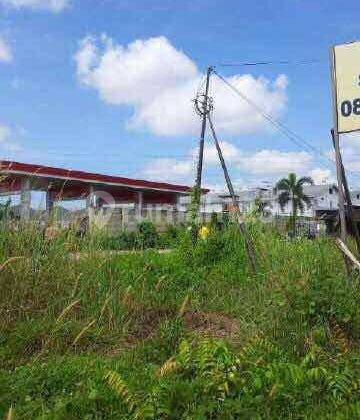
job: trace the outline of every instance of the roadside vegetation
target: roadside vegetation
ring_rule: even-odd
[[[144,220],[138,224],[136,230],[132,231],[124,231],[116,235],[109,236],[109,235],[103,232],[98,232],[90,238],[92,242],[91,247],[101,250],[112,250],[116,251],[127,250],[142,250],[152,248],[161,249],[172,248],[176,246],[178,237],[181,230],[170,225],[160,233],[156,229],[155,225],[151,221]],[[83,248],[88,246],[87,242],[83,240],[78,240],[78,247]]]
[[[166,247],[173,249],[164,255],[156,251],[158,236],[148,224],[135,234],[145,252],[99,255],[99,237],[78,238],[69,231],[48,240],[33,227],[18,231],[0,228],[0,417],[20,419],[268,419],[291,418],[351,419],[360,417],[359,366],[360,312],[358,308],[360,289],[359,278],[355,272],[351,281],[346,280],[343,259],[329,237],[312,240],[301,238],[286,239],[274,229],[255,220],[247,223],[257,251],[258,271],[254,276],[249,269],[242,237],[230,222],[225,228],[213,225],[207,238],[194,243],[192,234],[185,228],[168,232]],[[72,256],[81,251],[79,259]]]
[[[313,180],[309,177],[302,177],[298,180],[295,173],[290,173],[287,178],[283,178],[278,181],[276,187],[280,192],[278,199],[280,205],[283,211],[287,203],[291,203],[292,213],[291,220],[293,237],[296,235],[296,221],[299,211],[303,214],[305,207],[311,207],[311,199],[305,193],[304,195],[303,186],[307,184],[309,185],[313,185]]]

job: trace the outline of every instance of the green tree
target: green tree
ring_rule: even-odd
[[[267,201],[263,201],[261,197],[259,196],[255,198],[253,211],[252,212],[253,215],[257,217],[268,217],[271,213],[271,204]]]
[[[298,179],[295,173],[290,173],[287,178],[283,178],[278,181],[276,187],[279,192],[278,201],[283,211],[285,207],[290,201],[292,205],[292,215],[291,220],[294,236],[295,234],[296,220],[299,209],[302,213],[305,209],[305,205],[310,208],[311,204],[310,196],[309,198],[305,193],[304,195],[303,186],[307,184],[313,185],[314,183],[311,177],[302,177]]]

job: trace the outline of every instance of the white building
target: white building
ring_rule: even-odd
[[[209,193],[203,196],[202,194],[200,205],[200,211],[204,213],[222,213],[225,209],[225,203],[223,198],[221,195],[214,193]],[[179,201],[180,211],[184,211],[188,210],[191,202],[191,196],[184,196],[186,197],[181,197]]]
[[[304,194],[310,198],[311,204],[310,208],[305,205],[304,213],[303,211],[302,215],[309,217],[314,217],[317,210],[336,210],[338,207],[338,190],[336,184],[329,184],[327,185],[305,185],[303,188]],[[285,206],[283,210],[278,202],[278,197],[280,192],[274,191],[271,201],[273,215],[291,215],[292,211],[292,203],[290,202]]]
[[[255,209],[256,201],[260,199],[263,203],[267,203],[266,210],[273,216],[289,216],[292,212],[292,203],[290,202],[282,209],[278,201],[280,192],[271,187],[256,187],[236,192],[236,197],[241,213],[249,213]],[[304,194],[310,197],[311,204],[310,207],[306,206],[302,215],[308,217],[314,217],[317,211],[324,210],[338,210],[338,190],[336,184],[326,184],[324,185],[305,185],[303,188]],[[232,202],[231,197],[227,194],[220,194],[210,193],[201,197],[201,211],[205,213],[211,213],[213,212],[220,213],[228,210]],[[357,206],[360,206],[360,190],[355,190],[351,192],[352,203]],[[181,203],[184,210],[187,209],[190,203],[190,197],[183,197]]]

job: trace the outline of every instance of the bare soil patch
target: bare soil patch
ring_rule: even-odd
[[[187,329],[203,334],[209,335],[217,338],[224,339],[231,339],[238,333],[240,329],[238,321],[234,318],[226,314],[213,312],[191,311],[187,311],[184,316],[184,322]]]
[[[203,336],[210,336],[215,338],[231,340],[235,338],[240,329],[239,322],[233,317],[229,315],[215,312],[193,311],[187,311],[183,316],[184,325],[187,330]],[[129,328],[128,335],[122,338],[119,343],[106,351],[107,355],[114,356],[127,349],[135,347],[139,342],[152,338],[161,324],[167,319],[174,318],[175,314],[172,310],[147,310],[143,312],[137,312],[136,315],[129,319]]]

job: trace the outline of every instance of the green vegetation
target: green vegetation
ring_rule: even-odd
[[[8,218],[10,211],[10,207],[11,203],[10,199],[5,202],[0,202],[0,221],[2,221]]]
[[[259,196],[255,198],[254,203],[254,208],[251,213],[250,215],[252,216],[259,217],[269,217],[271,214],[271,206],[270,202],[266,201],[262,201],[264,200]]]
[[[172,232],[173,251],[162,255],[154,249],[118,255],[98,253],[98,238],[77,238],[68,231],[50,241],[31,228],[18,232],[2,228],[0,234],[0,416],[19,419],[264,419],[292,418],[351,419],[360,417],[359,365],[360,312],[358,308],[360,289],[359,279],[355,273],[350,283],[346,280],[342,257],[329,238],[284,240],[278,232],[253,221],[248,227],[256,247],[259,264],[258,272],[254,277],[248,267],[242,238],[233,226],[214,230],[207,240],[200,240],[194,245],[189,231]],[[148,241],[154,233],[148,225],[138,231],[144,235],[143,247],[152,246]],[[80,250],[85,251],[79,259],[70,254]]]
[[[157,232],[155,225],[150,221],[144,220],[138,224],[135,231],[125,230],[117,234],[109,235],[105,231],[97,230],[92,232],[91,235],[86,234],[85,238],[80,237],[71,239],[71,245],[75,251],[86,250],[90,249],[93,251],[97,250],[102,251],[114,251],[141,250],[153,248],[158,249],[173,248],[177,243],[178,237],[182,229],[176,228],[170,225],[162,232]],[[61,236],[66,235],[66,230],[57,232]],[[73,229],[77,232],[77,225]]]
[[[276,188],[281,192],[278,198],[279,203],[282,209],[290,202],[292,206],[292,219],[293,233],[295,237],[296,231],[296,220],[299,209],[302,213],[305,209],[305,205],[310,206],[311,202],[310,198],[303,191],[303,186],[306,184],[313,184],[312,178],[308,177],[302,177],[298,180],[295,173],[290,173],[287,178],[280,179],[276,185]]]

